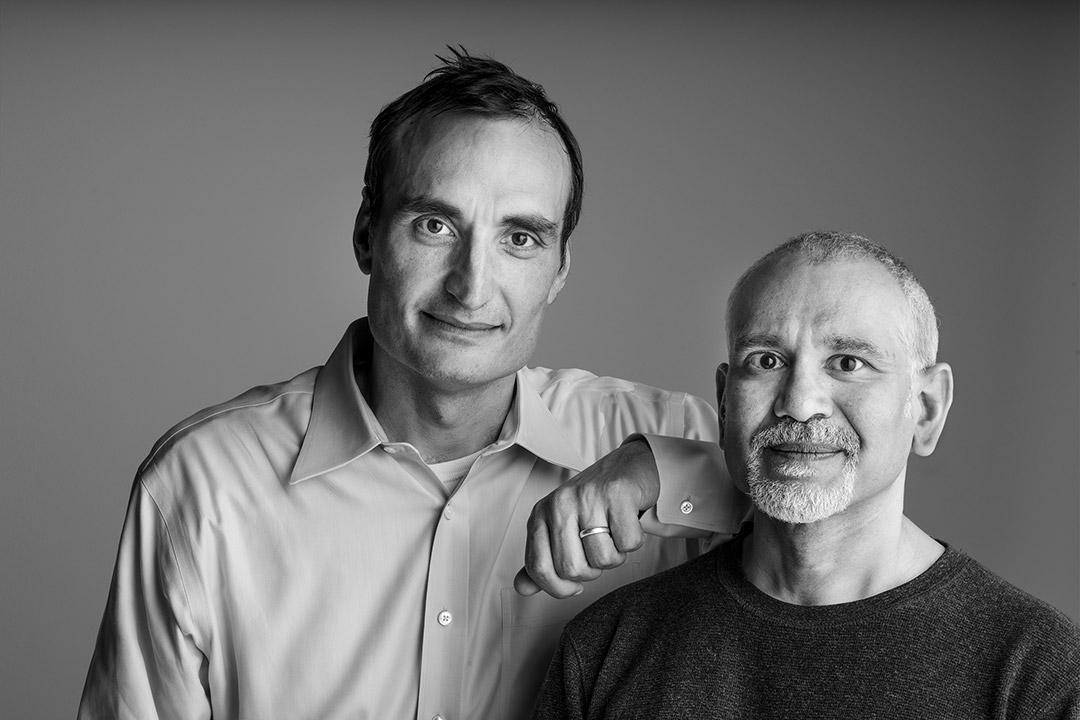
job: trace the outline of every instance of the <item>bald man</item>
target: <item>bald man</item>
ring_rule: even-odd
[[[931,537],[903,514],[908,455],[929,455],[936,448],[952,399],[953,377],[949,364],[937,362],[937,320],[927,293],[902,261],[864,238],[840,232],[799,235],[762,258],[738,281],[728,304],[729,361],[716,372],[723,448],[735,482],[754,502],[754,522],[734,539],[688,564],[611,593],[576,618],[565,631],[539,700],[537,718],[974,718],[1080,718],[1080,629],[1060,612],[1003,581],[956,548]]]

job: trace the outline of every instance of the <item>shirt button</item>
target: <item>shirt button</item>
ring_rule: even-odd
[[[680,509],[683,514],[689,514],[693,511],[694,507],[693,503],[688,499],[681,502]]]
[[[435,714],[437,715],[433,716],[432,720],[445,720],[444,716],[440,714]]]
[[[437,619],[438,623],[442,626],[446,626],[450,625],[453,620],[452,614],[447,610],[443,610],[438,614]]]

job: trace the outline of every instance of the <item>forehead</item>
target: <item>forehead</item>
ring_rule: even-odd
[[[460,207],[466,207],[480,201],[529,204],[535,210],[560,219],[569,196],[570,164],[561,140],[553,130],[540,123],[518,118],[494,118],[471,114],[448,114],[422,119],[402,130],[396,142],[387,187],[389,194],[407,197],[434,197]]]
[[[804,258],[796,255],[780,258],[760,269],[747,282],[732,308],[729,333],[733,346],[741,336],[772,336],[783,342],[809,341],[815,344],[823,344],[830,338],[847,338],[864,341],[896,355],[908,354],[905,338],[913,329],[913,317],[910,305],[898,282],[877,261],[862,259],[838,259],[812,265]]]

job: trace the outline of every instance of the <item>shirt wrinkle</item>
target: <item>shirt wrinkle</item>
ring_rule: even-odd
[[[299,394],[311,394],[312,390],[285,390],[264,401],[234,405],[224,404],[227,406],[216,409],[209,408],[198,413],[191,419],[180,424],[166,434],[162,439],[157,442],[151,452],[139,467],[140,474],[148,470],[153,462],[166,448],[170,446],[175,438],[213,419],[232,412],[256,408],[271,404],[288,395]],[[201,415],[208,410],[212,410],[208,415]],[[245,393],[237,398],[242,397],[249,393]]]
[[[584,371],[523,368],[517,373],[514,401],[503,425],[508,446],[483,454],[449,498],[430,470],[417,482],[421,459],[393,443],[374,453],[385,437],[358,384],[366,381],[363,365],[355,372],[353,357],[372,341],[365,319],[352,323],[325,365],[277,386],[262,386],[180,423],[155,446],[136,479],[143,500],[130,504],[114,578],[101,636],[116,662],[91,661],[79,718],[102,718],[97,708],[116,708],[115,688],[122,686],[133,715],[142,719],[272,717],[330,720],[363,717],[427,720],[503,720],[526,717],[564,624],[577,612],[612,588],[683,562],[690,555],[685,538],[649,536],[633,560],[589,583],[582,595],[566,600],[516,594],[512,582],[523,561],[528,518],[535,503],[625,439],[622,431],[660,433],[680,424],[683,400],[657,388],[600,378]],[[690,443],[672,438],[656,453],[662,485],[678,501],[693,492],[700,520],[724,528],[726,494],[706,510],[715,475],[698,476],[715,452],[715,416],[702,400],[687,435],[713,441]],[[172,597],[161,603],[141,581],[159,552],[167,564]],[[139,637],[150,638],[156,651],[140,646]],[[154,533],[139,532],[153,518]],[[175,642],[178,631],[191,640]]]
[[[139,485],[153,504],[167,539],[168,549],[184,598],[186,619],[190,628],[186,634],[194,638],[194,632],[198,625],[192,615],[193,604],[192,606],[190,595],[176,551],[174,538],[167,519],[157,499],[141,477],[138,480]],[[168,584],[168,578],[163,576],[161,582]]]

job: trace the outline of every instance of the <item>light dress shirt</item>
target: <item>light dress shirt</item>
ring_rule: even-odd
[[[158,442],[137,473],[122,533],[111,588],[79,710],[79,718],[345,719],[508,720],[527,716],[564,624],[587,604],[618,586],[682,562],[702,549],[699,540],[649,536],[644,547],[570,600],[517,595],[511,582],[523,562],[527,519],[534,503],[634,433],[647,433],[662,474],[661,502],[650,522],[657,532],[694,528],[714,533],[714,539],[736,532],[747,505],[717,466],[716,442],[688,442],[659,436],[715,440],[716,416],[701,399],[575,370],[525,368],[518,372],[512,405],[497,441],[483,450],[452,492],[408,444],[390,441],[363,396],[372,341],[365,319],[352,324],[326,364],[283,383],[255,388],[228,402],[202,411],[173,428]]]

